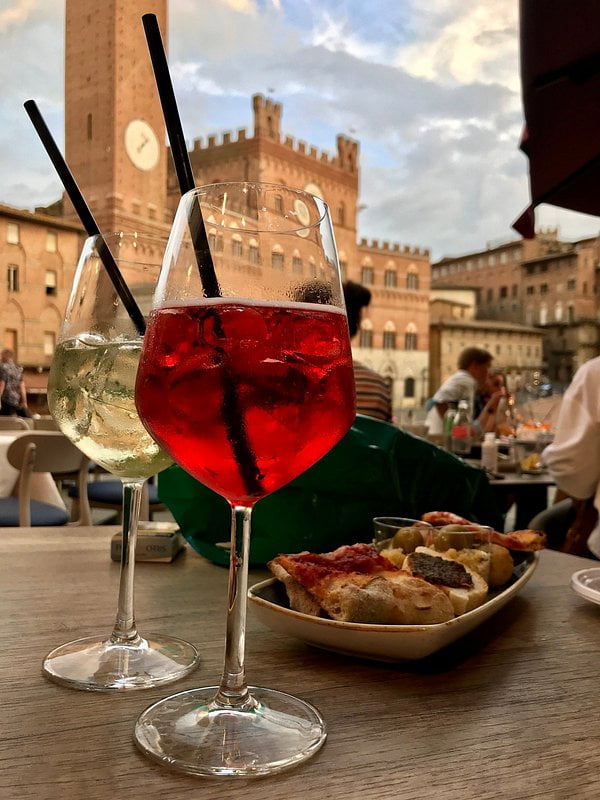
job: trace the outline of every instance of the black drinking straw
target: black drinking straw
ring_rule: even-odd
[[[156,14],[144,14],[142,20],[170,144],[173,159],[182,195],[196,186],[184,136],[161,34]],[[250,496],[260,496],[263,492],[261,475],[248,436],[239,402],[235,378],[226,367],[223,371],[223,417],[229,441],[247,491]],[[203,290],[206,297],[220,297],[221,293],[213,262],[199,202],[197,198],[188,222]],[[217,335],[224,339],[225,335],[219,314],[215,312],[213,321]]]
[[[141,16],[168,135],[171,151],[180,189],[182,195],[196,187],[194,176],[184,136],[159,25],[156,15],[149,13]],[[196,256],[203,290],[206,297],[219,297],[221,293],[215,270],[199,203],[197,202],[189,221],[190,233]]]
[[[145,321],[141,311],[123,277],[113,256],[100,231],[97,223],[78,186],[72,173],[54,140],[34,100],[29,100],[24,103],[24,107],[62,182],[66,192],[88,235],[98,237],[96,247],[101,260],[120,298],[139,334],[143,336],[145,332]]]

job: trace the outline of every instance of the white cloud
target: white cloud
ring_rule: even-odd
[[[34,0],[14,0],[14,2],[8,4],[6,8],[0,9],[0,35],[12,25],[17,25],[26,21],[36,6]]]
[[[462,0],[438,0],[427,4],[427,12],[417,13],[415,22],[418,35],[417,41],[399,49],[394,62],[415,75],[442,82],[468,83],[478,81],[485,83],[499,82],[515,91],[519,90],[517,26],[518,22],[518,3],[504,0],[476,0],[466,3]]]
[[[256,1],[252,0],[220,0],[221,3],[237,12],[249,14],[255,14],[257,11]]]
[[[316,23],[309,37],[310,43],[316,47],[321,46],[333,52],[345,52],[359,59],[370,60],[381,60],[383,56],[383,49],[381,45],[366,41],[360,37],[359,32],[349,29],[349,22],[342,17],[323,11],[321,17]]]

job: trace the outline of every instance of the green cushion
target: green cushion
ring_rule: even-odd
[[[418,518],[426,511],[447,510],[501,530],[502,520],[491,488],[483,471],[466,465],[459,459],[425,440],[407,433],[387,423],[358,415],[350,432],[320,461],[285,487],[258,502],[253,512],[250,558],[252,564],[263,564],[279,553],[306,550],[325,552],[343,544],[372,540],[372,517],[393,515]],[[160,473],[158,480],[159,497],[167,505],[189,542],[199,553],[215,563],[227,564],[231,513],[227,502],[175,465]]]

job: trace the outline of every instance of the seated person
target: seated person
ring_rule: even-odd
[[[495,370],[490,370],[486,379],[484,386],[476,391],[474,399],[473,417],[476,421],[487,407],[491,412],[495,407],[495,414],[484,414],[481,423],[481,433],[495,432],[499,435],[510,435],[515,433],[514,426],[510,424],[512,413],[512,400],[508,394],[503,373]]]
[[[475,392],[485,386],[493,357],[488,351],[475,347],[468,347],[460,353],[457,364],[458,370],[446,380],[433,396],[433,403],[428,412],[425,422],[430,436],[442,436],[444,415],[450,403],[457,403],[462,399],[468,399],[473,409]],[[499,402],[504,392],[496,390],[490,396],[480,412],[474,420],[483,432],[494,429],[496,414]]]
[[[600,509],[600,405],[598,401],[598,387],[600,383],[600,357],[596,357],[583,364],[577,371],[563,397],[557,422],[554,440],[542,453],[542,458],[558,488],[567,496],[575,499],[575,510],[580,519],[578,524],[574,520],[573,525],[578,535],[578,542],[567,542],[567,530],[565,530],[565,544],[561,549],[581,555],[589,555],[588,549],[595,558],[600,558],[600,527],[597,513]],[[587,529],[582,523],[587,519]]]
[[[392,422],[392,386],[391,382],[373,370],[355,360],[353,364],[355,377],[356,412],[388,422]],[[371,298],[371,293],[365,286],[347,280],[343,285],[350,335],[351,339],[357,335],[359,329],[363,308],[369,305]]]

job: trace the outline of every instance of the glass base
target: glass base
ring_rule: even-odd
[[[116,642],[96,636],[79,639],[60,646],[49,653],[43,661],[42,670],[45,676],[54,682],[73,688],[92,691],[128,690],[149,688],[176,681],[191,672],[199,663],[199,654],[195,647],[184,640],[161,635],[146,638],[138,637],[130,642]]]
[[[283,771],[303,762],[316,753],[325,742],[326,732],[325,724],[319,712],[311,705],[293,696],[269,689],[249,687],[251,695],[245,706],[234,708],[216,704],[214,700],[218,687],[213,686],[185,691],[166,698],[152,705],[143,712],[136,723],[134,734],[135,742],[145,755],[169,768],[193,775],[209,776],[242,777],[263,776]]]

